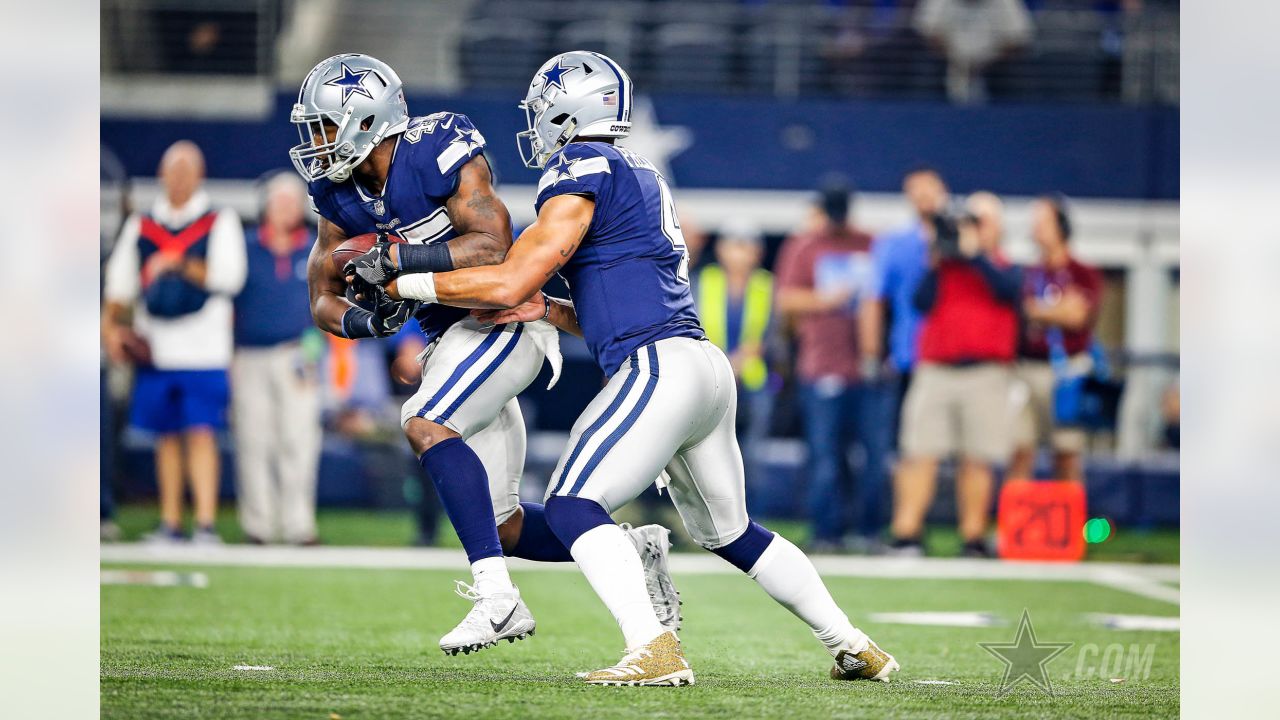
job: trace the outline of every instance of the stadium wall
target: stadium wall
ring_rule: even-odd
[[[1018,105],[963,107],[934,103],[798,100],[669,95],[638,98],[633,114],[642,151],[668,170],[674,184],[687,188],[809,190],[825,174],[842,173],[864,191],[896,192],[904,169],[925,163],[939,168],[958,190],[988,189],[1002,194],[1033,195],[1052,190],[1079,197],[1172,200],[1179,196],[1179,119],[1177,107],[1054,105]],[[118,155],[130,175],[151,176],[165,147],[178,138],[192,139],[209,152],[209,175],[216,178],[253,178],[288,164],[286,151],[298,138],[287,118],[293,95],[279,94],[270,110],[255,120],[105,115],[101,123],[102,143]],[[445,109],[469,114],[488,138],[500,179],[515,184],[532,183],[535,175],[520,164],[512,136],[524,127],[512,94],[471,94],[410,96],[410,109],[421,114]]]

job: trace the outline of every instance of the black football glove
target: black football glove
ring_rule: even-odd
[[[347,262],[344,266],[343,271],[344,277],[354,276],[359,282],[357,286],[359,290],[363,290],[365,285],[383,286],[398,275],[399,271],[390,255],[391,242],[387,238],[385,234],[379,234],[379,239],[367,252]]]
[[[377,337],[387,337],[398,332],[408,320],[414,316],[421,303],[415,300],[395,300],[381,287],[375,285],[366,290],[366,298],[372,301],[373,307],[372,326]]]

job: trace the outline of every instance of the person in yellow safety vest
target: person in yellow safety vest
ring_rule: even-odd
[[[761,462],[763,442],[768,435],[772,413],[773,393],[769,386],[769,371],[766,354],[773,313],[774,281],[772,273],[760,267],[763,256],[763,239],[758,230],[743,223],[732,223],[723,227],[714,248],[716,262],[708,264],[697,274],[695,293],[699,316],[708,339],[722,349],[729,356],[740,387],[738,425],[748,486],[755,487],[763,480]]]

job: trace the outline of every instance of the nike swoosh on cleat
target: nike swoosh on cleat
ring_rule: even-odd
[[[489,621],[494,632],[500,632],[507,626],[518,607],[518,602],[500,623],[495,623],[491,618]]]

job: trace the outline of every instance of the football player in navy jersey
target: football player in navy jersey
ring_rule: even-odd
[[[727,357],[703,336],[689,287],[687,256],[669,187],[646,159],[612,144],[628,134],[632,87],[628,76],[606,55],[576,51],[555,56],[536,73],[524,102],[529,129],[518,136],[527,166],[543,169],[536,202],[537,221],[524,231],[500,265],[440,273],[403,274],[385,286],[391,296],[495,311],[476,316],[497,323],[546,319],[566,331],[583,337],[598,364],[611,379],[574,425],[568,445],[552,477],[545,506],[547,520],[621,627],[628,651],[617,665],[583,675],[588,683],[612,685],[680,685],[694,682],[675,633],[661,627],[647,599],[641,560],[609,515],[660,477],[694,540],[753,577],[771,596],[807,623],[835,660],[832,678],[886,680],[899,664],[852,624],[834,601],[810,561],[795,545],[750,520],[746,509],[742,459],[735,435],[736,387]],[[554,300],[538,291],[557,272],[565,278],[573,301]]]
[[[434,272],[501,262],[512,242],[509,214],[494,190],[483,136],[465,115],[448,112],[410,118],[398,76],[387,64],[363,54],[342,54],[323,60],[306,76],[291,114],[302,141],[289,152],[297,170],[308,181],[311,200],[322,219],[307,269],[313,317],[320,328],[346,338],[388,337],[414,317],[426,335],[421,386],[401,409],[406,438],[434,484],[471,563],[475,586],[459,582],[459,594],[475,603],[468,615],[439,642],[446,653],[469,652],[532,635],[536,624],[508,575],[503,552],[536,560],[569,561],[572,556],[546,524],[542,505],[518,502],[525,450],[525,428],[515,396],[534,380],[546,356],[559,371],[558,332],[547,322],[484,323],[455,307],[392,299],[376,285],[404,272]],[[678,598],[666,570],[667,531],[657,526],[629,529],[627,538],[645,553],[654,608],[671,627],[678,624]],[[405,243],[382,241],[337,272],[330,255],[345,239],[367,233],[396,233]],[[367,300],[365,308],[349,300]]]

